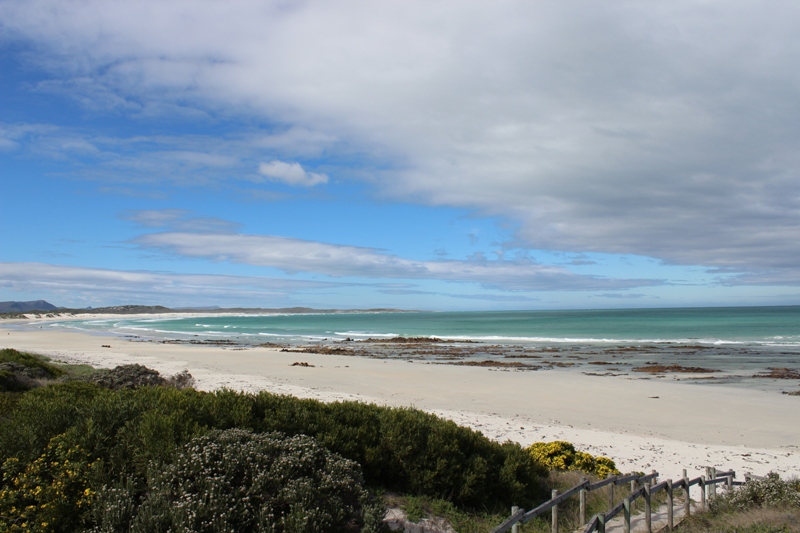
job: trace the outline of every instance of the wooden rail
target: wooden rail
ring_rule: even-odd
[[[669,479],[657,484],[658,474],[655,470],[646,475],[631,474],[610,476],[592,484],[586,479],[560,494],[556,490],[552,490],[551,499],[528,511],[513,506],[511,516],[505,521],[494,529],[492,533],[518,532],[520,524],[524,524],[550,511],[551,515],[551,533],[558,533],[558,505],[576,494],[580,494],[580,522],[586,524],[583,533],[605,533],[606,524],[622,511],[624,518],[624,533],[630,533],[631,514],[637,499],[644,499],[644,512],[648,533],[652,533],[652,514],[651,499],[653,495],[663,490],[667,495],[667,529],[672,530],[674,526],[674,489],[680,488],[684,490],[684,516],[690,516],[690,488],[695,485],[700,485],[701,508],[706,509],[708,499],[716,498],[717,484],[724,483],[728,491],[735,485],[744,484],[734,481],[736,473],[732,470],[718,473],[714,467],[707,467],[705,475],[690,480],[684,468],[682,478],[676,481]],[[608,487],[609,493],[609,508],[607,512],[598,514],[586,521],[586,493]],[[614,487],[630,482],[631,492],[624,499],[613,506]],[[758,478],[747,473],[746,479]]]

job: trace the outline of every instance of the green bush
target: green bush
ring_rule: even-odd
[[[10,392],[4,392],[0,391],[0,420],[4,420],[11,415],[22,397],[22,394]]]
[[[546,498],[541,481],[548,473],[516,443],[501,444],[490,440],[480,433],[416,409],[408,408],[390,408],[354,402],[339,402],[330,404],[262,393],[255,397],[254,413],[263,415],[261,423],[255,423],[257,429],[309,435],[333,451],[361,463],[367,483],[395,491],[446,499],[465,507],[488,509],[503,507],[512,501],[520,505],[528,505]]]
[[[86,411],[96,398],[112,393],[93,385],[76,382],[71,382],[43,387],[26,392],[0,422],[0,460],[15,457],[25,462],[31,461],[43,453],[50,440],[86,419]]]
[[[0,391],[5,392],[21,392],[29,390],[38,386],[38,382],[36,378],[29,375],[28,369],[21,365],[14,363],[0,363]]]
[[[14,349],[7,348],[0,350],[0,363],[16,363],[25,367],[33,369],[38,369],[44,373],[47,377],[54,378],[58,377],[64,374],[63,370],[56,366],[47,362],[43,357],[19,351]]]
[[[1,349],[0,354],[0,391],[11,392],[17,392],[26,391],[40,386],[42,380],[53,379],[62,375],[64,371],[57,367],[48,363],[41,357],[11,349]]]
[[[182,445],[215,429],[246,429],[258,433],[278,431],[290,436],[306,435],[315,439],[325,448],[360,464],[367,484],[372,487],[448,500],[463,508],[504,511],[510,505],[532,506],[546,498],[542,482],[547,470],[516,443],[496,443],[477,432],[414,409],[396,409],[352,402],[326,404],[316,401],[262,393],[256,395],[225,391],[209,393],[171,387],[144,387],[114,391],[88,383],[66,382],[28,391],[0,422],[0,460],[15,457],[25,465],[41,455],[51,439],[63,433],[72,445],[79,446],[102,464],[96,483],[111,487],[130,486],[139,498],[144,496],[149,464],[171,464]]]
[[[321,447],[311,438],[302,436],[286,437],[280,434],[259,434],[237,429],[211,432],[190,442],[179,451],[173,464],[165,466],[152,463],[148,477],[148,495],[135,512],[126,517],[124,512],[137,509],[131,491],[116,489],[98,497],[102,503],[97,510],[98,532],[126,531],[152,533],[172,531],[191,531],[199,533],[228,531],[307,533],[374,531],[381,518],[380,510],[370,505],[358,465]],[[365,522],[371,527],[364,529]]]

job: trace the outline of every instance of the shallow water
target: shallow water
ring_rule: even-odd
[[[473,364],[484,361],[495,362],[497,369],[530,371],[557,368],[571,368],[603,378],[617,376],[657,379],[672,379],[700,383],[714,383],[781,390],[800,390],[800,380],[753,378],[771,368],[786,368],[800,372],[800,307],[771,307],[555,311],[366,313],[310,314],[124,318],[116,318],[52,322],[47,327],[113,333],[141,340],[160,341],[173,338],[185,342],[228,341],[244,345],[275,343],[293,348],[313,346],[339,347],[355,355],[394,358],[453,364]],[[435,337],[455,342],[417,345],[362,343],[366,339],[389,339],[396,337]],[[701,368],[718,372],[669,372],[653,375],[632,370],[654,364]]]

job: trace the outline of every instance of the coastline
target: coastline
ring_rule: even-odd
[[[0,348],[12,348],[47,355],[57,360],[107,367],[137,362],[169,375],[187,369],[195,377],[199,390],[226,388],[255,392],[262,390],[325,401],[354,400],[393,406],[413,406],[484,432],[487,437],[502,441],[508,439],[527,445],[535,441],[568,440],[581,450],[612,457],[621,470],[658,471],[664,476],[679,477],[683,468],[698,476],[706,465],[762,475],[773,469],[784,477],[800,476],[800,429],[795,421],[800,417],[800,398],[785,395],[713,385],[691,384],[653,379],[589,376],[567,369],[527,372],[333,355],[287,353],[268,347],[240,348],[140,342],[116,336],[100,336],[82,332],[8,328],[31,320],[0,321]],[[295,362],[305,362],[314,367],[291,366]]]

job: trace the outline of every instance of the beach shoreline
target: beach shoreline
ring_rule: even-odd
[[[785,477],[800,476],[800,430],[796,422],[800,416],[800,398],[763,391],[737,389],[720,385],[702,385],[655,379],[590,376],[565,368],[531,372],[506,369],[459,366],[325,354],[289,353],[267,347],[235,347],[142,342],[135,339],[76,331],[35,329],[30,319],[0,321],[0,347],[38,353],[61,361],[107,367],[136,362],[170,375],[186,369],[195,377],[199,390],[226,388],[251,392],[265,391],[327,401],[360,401],[398,407],[416,407],[480,431],[499,442],[509,439],[525,446],[537,441],[568,440],[581,450],[612,457],[622,471],[659,471],[663,476],[680,477],[682,467],[699,476],[706,465],[761,475],[773,470]],[[292,366],[299,361],[310,366]]]

